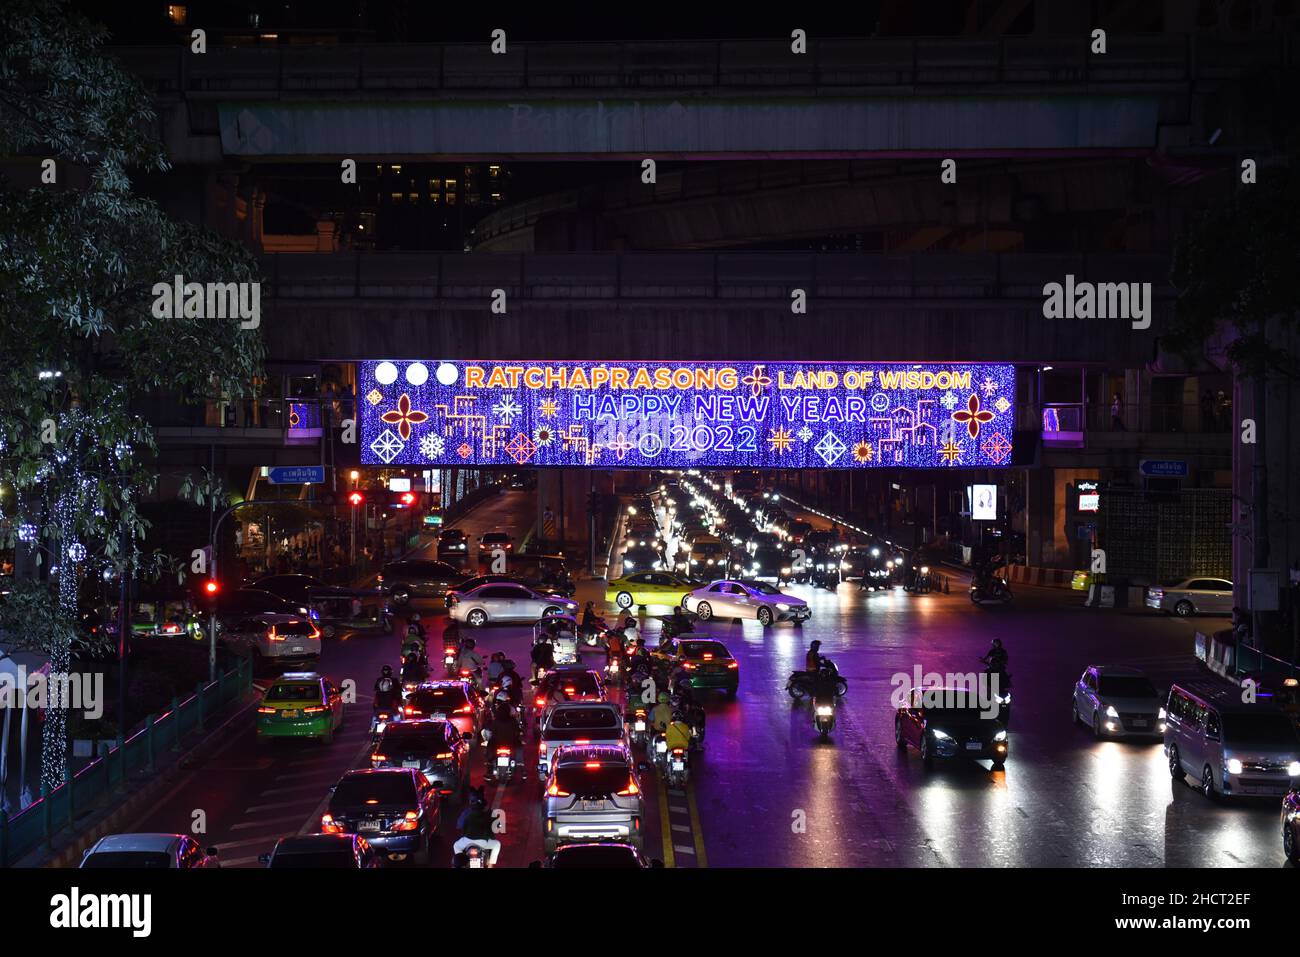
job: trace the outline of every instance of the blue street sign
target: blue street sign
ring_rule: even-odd
[[[271,484],[323,484],[325,480],[325,466],[303,466],[301,467],[277,467],[268,469],[268,479]]]
[[[1140,465],[1140,471],[1144,476],[1153,477],[1186,477],[1188,473],[1188,463],[1184,460],[1141,460]]]

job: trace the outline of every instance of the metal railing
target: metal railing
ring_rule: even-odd
[[[252,667],[245,659],[234,668],[219,676],[216,681],[198,685],[193,695],[183,701],[174,698],[168,711],[160,715],[148,715],[143,728],[128,738],[119,737],[116,745],[75,773],[68,768],[63,782],[51,791],[42,786],[39,799],[8,819],[0,810],[0,868],[6,867],[43,845],[50,846],[56,834],[75,826],[79,815],[89,810],[113,789],[125,786],[128,775],[142,771],[151,774],[161,749],[178,750],[184,737],[194,731],[200,731],[228,705],[246,695],[252,687]]]
[[[719,89],[789,91],[956,86],[1085,86],[1112,85],[1170,87],[1295,63],[1293,37],[1280,33],[1272,36],[1164,35],[1110,37],[1105,57],[1090,54],[1090,37],[977,37],[814,39],[806,55],[792,55],[788,41],[741,40],[617,43],[511,43],[506,54],[493,54],[487,44],[385,44],[213,46],[202,56],[190,55],[187,45],[114,47],[109,50],[159,94],[267,96],[368,92],[390,96],[423,91],[486,92],[533,90],[546,93],[612,90],[643,92]]]

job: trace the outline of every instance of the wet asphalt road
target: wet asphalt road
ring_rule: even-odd
[[[1080,593],[1020,585],[1008,607],[978,608],[968,602],[960,575],[953,573],[951,594],[909,595],[899,590],[863,593],[851,582],[831,592],[793,585],[790,590],[812,602],[813,618],[801,627],[715,620],[697,629],[725,642],[742,664],[738,699],[710,699],[706,749],[684,794],[665,794],[647,771],[647,852],[675,866],[1242,866],[1282,866],[1276,800],[1213,805],[1188,784],[1171,782],[1159,743],[1098,742],[1070,720],[1072,685],[1088,663],[1141,666],[1162,690],[1176,677],[1197,673],[1191,651],[1194,631],[1222,627],[1222,619],[1176,620],[1148,611],[1084,609]],[[231,723],[228,743],[131,829],[186,830],[194,808],[203,808],[226,865],[253,866],[279,835],[314,830],[329,787],[347,767],[366,766],[369,701],[350,708],[344,731],[331,747],[283,742],[258,750],[250,721]],[[1001,637],[1009,651],[1015,693],[1006,771],[991,773],[986,762],[941,762],[927,772],[915,751],[899,752],[893,742],[895,675],[922,672],[974,672],[993,637]],[[814,637],[850,683],[830,741],[819,740],[807,705],[793,705],[783,687]],[[507,814],[502,865],[519,867],[541,856],[540,818],[535,778],[488,797]],[[356,635],[328,644],[321,668],[336,680],[352,676],[366,696],[381,662],[395,659],[395,639]],[[500,527],[523,534],[533,504],[524,494],[508,493],[471,514],[462,524],[472,536]],[[475,633],[482,651],[503,650],[523,664],[532,633],[527,627],[503,626]],[[457,806],[450,805],[442,842],[450,845]],[[641,627],[653,645],[659,622],[646,616]],[[598,597],[600,585],[584,582],[577,597]]]

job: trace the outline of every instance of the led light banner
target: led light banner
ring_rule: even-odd
[[[600,468],[744,467],[748,468],[997,467],[1011,461],[1016,384],[1014,365],[981,363],[758,363],[395,360],[359,362],[363,464],[485,467],[590,466]]]

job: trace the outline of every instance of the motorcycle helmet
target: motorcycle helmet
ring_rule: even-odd
[[[662,704],[666,704],[670,702],[670,697],[668,693],[661,691],[658,695],[658,703]]]
[[[1002,649],[1002,642],[1000,638],[994,638],[992,642],[994,648]]]
[[[381,673],[382,677],[389,678],[392,676],[392,667],[386,663],[381,669]]]
[[[503,689],[509,689],[513,684],[513,680],[512,676],[508,674],[504,674],[501,678],[501,682]]]
[[[417,612],[413,612],[409,617],[409,622],[413,623],[417,623],[421,621],[421,615]]]

